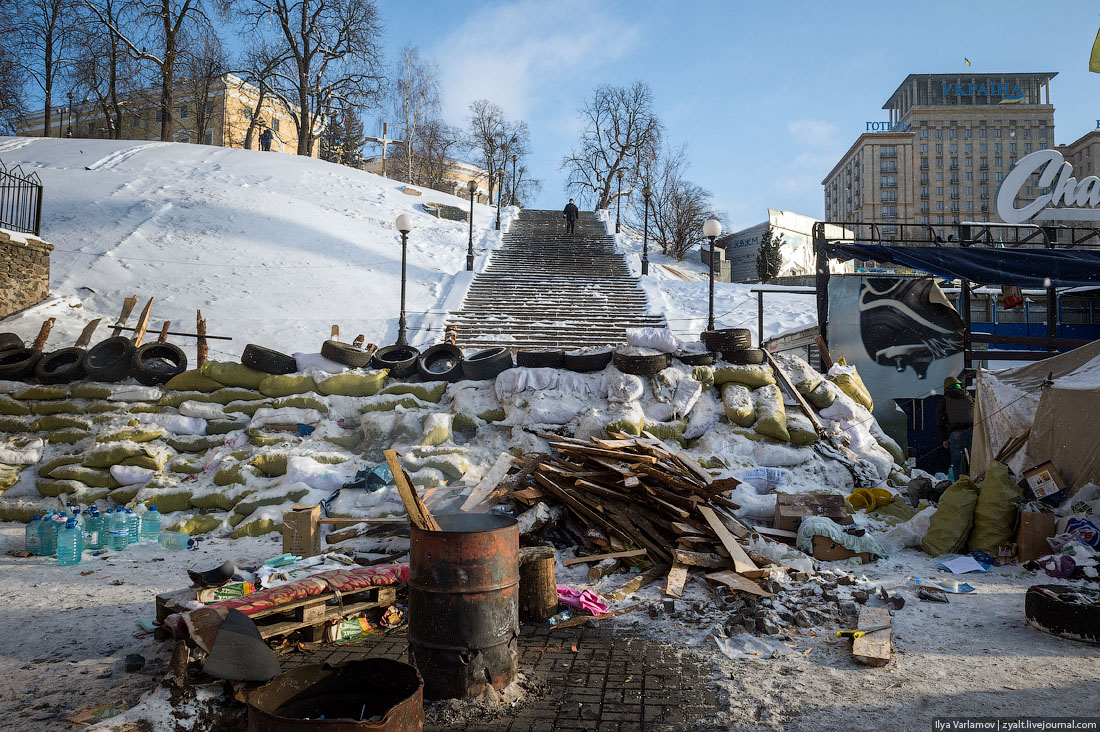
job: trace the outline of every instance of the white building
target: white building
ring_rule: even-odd
[[[770,228],[774,238],[782,235],[783,241],[782,253],[783,261],[779,276],[812,275],[815,271],[815,259],[812,236],[812,229],[817,220],[797,213],[769,208],[767,221],[717,239],[715,245],[725,250],[727,259],[730,263],[731,282],[754,282],[759,280],[757,273],[757,259],[763,234]],[[833,272],[852,272],[852,262],[834,262],[830,265]],[[828,236],[839,236],[845,233],[841,228],[830,225],[827,229]]]

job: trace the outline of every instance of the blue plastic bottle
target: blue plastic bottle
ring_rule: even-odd
[[[39,527],[40,553],[41,556],[55,556],[57,547],[57,539],[59,527],[55,519],[56,514],[52,512],[48,512],[43,518]]]
[[[25,535],[24,550],[32,553],[36,555],[40,554],[41,541],[39,535],[39,528],[41,524],[41,515],[35,514],[25,528]]]
[[[128,539],[128,523],[125,515],[120,508],[110,513],[107,519],[107,549],[114,551],[123,551],[129,542]]]
[[[158,538],[159,544],[167,549],[176,551],[189,549],[194,547],[195,541],[187,533],[164,530],[160,532]]]
[[[97,550],[102,548],[104,528],[104,522],[97,509],[93,506],[89,511],[84,530],[84,536],[85,548],[91,550]]]
[[[62,566],[70,566],[80,563],[83,549],[83,540],[81,531],[74,519],[69,519],[59,533],[57,541],[57,563]]]
[[[126,508],[124,513],[128,532],[128,544],[136,543],[139,541],[140,525],[141,523],[140,518],[131,508]]]
[[[161,528],[161,515],[155,505],[149,507],[148,511],[141,517],[141,522],[139,535],[141,541],[157,541]]]

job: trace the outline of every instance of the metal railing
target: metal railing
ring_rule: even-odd
[[[38,236],[40,233],[43,187],[37,173],[25,174],[18,165],[8,170],[0,160],[0,227],[19,232]]]

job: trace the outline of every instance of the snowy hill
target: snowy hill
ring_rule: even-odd
[[[359,332],[380,346],[395,341],[399,306],[401,246],[393,221],[402,212],[415,216],[408,251],[408,304],[411,342],[438,341],[441,332],[416,332],[420,326],[438,328],[442,320],[439,308],[465,264],[468,224],[434,218],[420,208],[427,201],[466,207],[468,201],[427,189],[419,198],[401,193],[405,185],[344,166],[289,155],[174,143],[0,137],[0,161],[39,173],[44,185],[42,237],[53,244],[51,289],[62,301],[39,307],[4,324],[4,329],[32,336],[44,316],[71,313],[77,297],[83,303],[84,317],[59,319],[49,347],[68,345],[85,321],[100,315],[113,322],[124,298],[137,293],[141,304],[155,296],[150,328],[171,319],[174,330],[193,332],[196,309],[201,309],[212,334],[232,335],[233,341],[211,343],[218,356],[237,356],[247,341],[289,351],[315,351],[337,322],[346,341]],[[476,204],[474,238],[479,255],[499,237],[492,227],[495,210]],[[192,339],[173,339],[193,353]]]

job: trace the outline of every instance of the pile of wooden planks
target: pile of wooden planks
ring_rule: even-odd
[[[690,571],[707,570],[706,579],[734,590],[760,594],[764,592],[754,581],[765,573],[738,542],[738,537],[745,539],[752,532],[731,513],[739,506],[721,495],[740,484],[734,479],[716,479],[685,452],[667,445],[648,433],[635,437],[616,433],[609,439],[583,440],[541,433],[555,452],[527,459],[523,477],[512,482],[507,498],[521,510],[541,501],[566,507],[573,530],[567,531],[583,546],[606,552],[593,554],[588,561],[605,563],[634,549],[643,550],[648,561],[668,566],[666,594],[680,598]],[[605,573],[590,572],[594,580]]]

